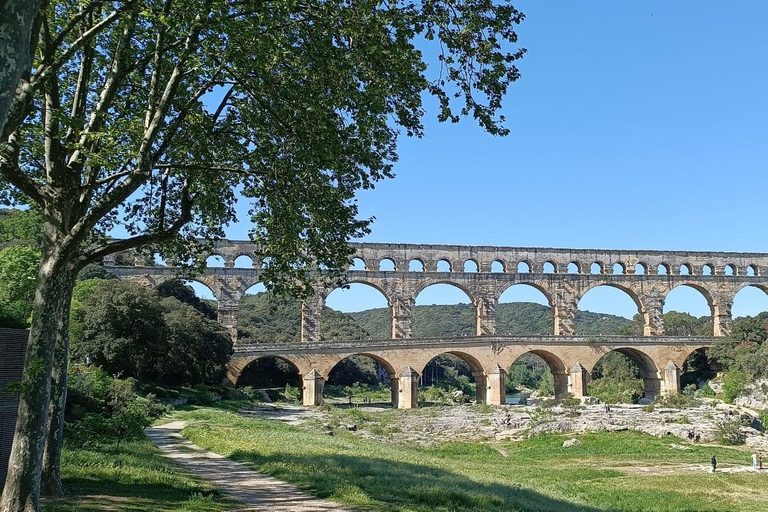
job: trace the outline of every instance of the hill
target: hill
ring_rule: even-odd
[[[299,340],[300,320],[300,306],[294,299],[275,299],[267,293],[244,297],[241,303],[238,319],[238,336],[242,342],[286,342]],[[321,322],[321,330],[324,339],[389,339],[391,331],[390,313],[388,308],[379,308],[345,314],[325,307]],[[474,309],[470,304],[448,305],[414,306],[413,311],[413,337],[433,337],[475,335]],[[514,335],[537,335],[553,333],[553,321],[551,308],[536,303],[502,303],[496,307],[498,333]],[[620,334],[632,328],[632,321],[618,316],[580,311],[576,315],[576,333],[585,335]]]
[[[474,308],[468,304],[449,305],[415,306],[413,310],[413,337],[432,337],[474,335],[475,331]],[[535,303],[502,303],[496,307],[497,323],[497,333],[508,335],[544,335],[553,333],[553,320],[551,308]],[[621,334],[631,327],[632,321],[619,316],[579,311],[575,317],[576,333],[586,335]],[[389,310],[384,307],[349,314],[357,323],[375,339],[388,338],[390,327]]]

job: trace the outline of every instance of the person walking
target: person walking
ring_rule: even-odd
[[[717,462],[715,455],[713,454],[711,458],[712,473],[714,473],[716,472]]]
[[[761,451],[758,455],[758,469],[761,470],[763,469],[763,455]]]

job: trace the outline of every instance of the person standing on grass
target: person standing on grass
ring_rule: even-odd
[[[763,469],[763,455],[761,451],[758,455],[758,469],[761,470]]]
[[[711,458],[712,473],[714,473],[716,472],[717,462],[715,455],[713,454]]]
[[[757,470],[758,464],[758,458],[756,453],[753,453],[752,456],[752,466],[753,470]]]

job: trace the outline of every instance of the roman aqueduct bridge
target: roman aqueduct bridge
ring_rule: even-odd
[[[732,321],[731,308],[735,295],[746,286],[754,286],[768,293],[768,254],[724,252],[647,251],[360,243],[353,243],[355,270],[348,271],[348,284],[361,283],[377,288],[386,298],[391,316],[391,340],[344,342],[324,340],[319,323],[326,297],[334,290],[318,287],[312,299],[302,304],[301,343],[285,345],[236,345],[228,376],[234,384],[247,364],[263,357],[278,357],[291,363],[304,380],[304,403],[318,403],[322,398],[322,386],[333,366],[349,355],[368,355],[383,364],[393,384],[393,403],[405,408],[415,404],[415,384],[429,359],[446,352],[460,356],[472,367],[479,391],[477,399],[500,404],[506,370],[523,353],[533,352],[543,358],[555,374],[557,393],[587,394],[588,373],[604,353],[617,349],[636,361],[646,385],[646,395],[678,390],[682,363],[691,352],[711,346],[712,337],[685,338],[664,336],[663,309],[667,295],[677,286],[689,286],[699,291],[710,305],[714,337],[729,335]],[[210,288],[218,301],[219,320],[236,338],[238,305],[247,290],[261,280],[261,264],[252,260],[255,248],[251,242],[222,240],[210,255],[222,258],[224,267],[210,267],[194,279]],[[475,310],[475,336],[439,339],[412,339],[412,309],[419,292],[434,284],[450,284],[463,290],[470,298]],[[643,323],[643,337],[579,337],[573,330],[579,299],[596,286],[609,286],[621,289],[634,300]],[[497,334],[495,310],[502,292],[517,284],[530,285],[543,293],[552,309],[554,332],[547,336],[505,336]],[[161,266],[117,266],[113,258],[104,265],[119,277],[154,286],[179,277],[177,268]],[[235,268],[235,260],[244,256],[251,258],[248,268]]]

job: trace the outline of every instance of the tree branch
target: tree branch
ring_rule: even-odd
[[[192,220],[192,211],[193,201],[189,194],[189,182],[187,179],[182,188],[181,211],[175,222],[169,228],[152,233],[145,234],[126,239],[111,241],[100,247],[94,247],[87,250],[78,257],[78,267],[81,268],[89,263],[99,261],[107,255],[141,246],[164,241],[176,236],[183,226]]]

